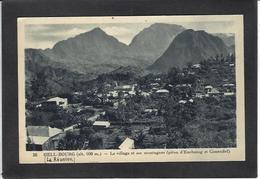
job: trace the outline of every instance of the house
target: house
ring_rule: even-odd
[[[206,86],[205,87],[205,92],[208,93],[212,91],[213,87],[214,86],[208,85]]]
[[[48,138],[50,138],[60,133],[62,133],[62,130],[57,128],[52,128],[48,126],[27,126],[26,131],[27,129],[27,143],[26,145],[28,149],[40,151],[44,148],[43,147],[44,143],[50,139]]]
[[[121,144],[119,147],[119,149],[123,150],[134,149],[135,148],[134,144],[134,140],[127,137]]]
[[[232,96],[236,94],[233,92],[224,92],[224,96]]]
[[[146,92],[141,92],[140,95],[146,97],[150,96],[150,93]]]
[[[148,113],[156,115],[158,114],[158,109],[153,109],[147,108],[149,109],[146,109],[142,112],[144,113]]]
[[[79,95],[77,96],[82,95],[83,95],[83,92],[81,91],[76,91],[72,93],[74,94],[72,95]]]
[[[161,85],[158,83],[151,83],[150,86],[153,87],[159,87]]]
[[[119,92],[120,91],[124,92],[128,92],[133,91],[134,93],[135,89],[135,86],[137,85],[133,84],[135,85],[128,85],[116,86],[115,89],[116,90]]]
[[[171,88],[175,87],[171,84],[168,84],[169,89],[170,88]]]
[[[156,91],[156,96],[159,97],[168,97],[169,93],[169,90],[165,89],[161,89]]]
[[[103,95],[104,94],[99,93],[98,92],[97,97],[101,98]]]
[[[195,97],[198,98],[203,98],[204,96],[204,94],[202,92],[198,91],[195,93]]]
[[[232,87],[236,86],[232,83],[228,83],[230,84],[223,84],[223,87]]]
[[[220,94],[219,90],[215,89],[217,88],[211,88],[213,89],[209,92],[207,93],[210,95],[216,95]]]
[[[186,104],[188,102],[185,100],[181,100],[180,99],[179,104]]]
[[[194,64],[193,66],[192,64],[192,68],[197,69],[201,67],[201,65],[199,64]]]
[[[107,97],[114,97],[114,98],[118,97],[118,92],[116,91],[109,91],[107,95]]]
[[[206,97],[219,95],[222,94],[218,89],[212,87],[212,86],[209,85],[205,87],[206,96],[205,94]]]
[[[156,93],[159,94],[168,94],[169,92],[169,90],[165,89],[159,89],[161,90],[157,90]]]
[[[223,84],[223,88],[225,92],[234,92],[235,90],[235,84],[231,83],[225,83],[227,84]]]
[[[136,95],[136,91],[135,90],[136,84],[132,84],[134,85],[125,85],[117,86],[115,87],[115,91],[117,92],[119,97],[127,97],[129,95],[131,96]]]
[[[178,88],[189,87],[189,88],[193,85],[189,84],[178,84],[174,87]]]
[[[53,106],[55,105],[58,106],[65,108],[67,108],[68,104],[68,102],[67,98],[53,97],[55,98],[52,98],[48,99],[45,103],[44,101],[44,105],[50,106],[48,105]]]
[[[93,127],[96,129],[104,129],[109,127],[110,126],[110,122],[108,121],[96,121],[93,123]]]
[[[165,89],[160,89],[155,92],[155,97],[168,97],[169,95],[169,90]]]
[[[195,72],[190,72],[189,70],[188,75],[195,75]]]

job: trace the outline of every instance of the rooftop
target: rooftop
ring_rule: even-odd
[[[126,138],[121,144],[119,147],[119,149],[123,150],[128,149],[133,149],[134,147],[134,140],[130,139],[131,138]]]
[[[165,89],[159,89],[161,90],[157,90],[156,93],[169,93],[169,90]]]
[[[95,121],[93,125],[94,126],[102,126],[109,127],[110,126],[110,122],[108,121]]]

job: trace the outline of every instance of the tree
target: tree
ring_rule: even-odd
[[[49,91],[47,87],[46,76],[44,72],[38,72],[34,78],[31,82],[32,98],[34,100],[36,100],[43,97],[47,96]]]
[[[174,67],[170,69],[168,73],[168,76],[170,83],[175,84],[176,84],[180,83],[181,79],[180,75],[178,74],[182,71],[178,68]]]
[[[102,149],[103,147],[103,139],[101,135],[99,134],[94,134],[90,136],[89,141],[89,145],[90,149]]]

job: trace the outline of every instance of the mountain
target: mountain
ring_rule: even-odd
[[[235,45],[235,38],[234,34],[224,33],[213,33],[215,34],[211,34],[220,38],[221,38],[226,45],[226,46],[230,47]]]
[[[234,55],[235,51],[235,35],[231,33],[216,33],[212,35],[219,37],[220,38],[221,38],[228,48],[228,52],[231,53],[233,53]]]
[[[93,73],[101,73],[108,72],[119,67],[119,66],[124,65],[124,66],[129,65],[137,66],[139,65],[143,66],[143,60],[139,59],[132,58],[131,52],[128,51],[128,46],[120,42],[115,38],[106,34],[101,28],[96,28],[88,32],[80,34],[72,38],[65,40],[56,43],[52,49],[45,50],[45,54],[50,58],[55,61],[67,64],[73,70],[82,73],[86,74]]]
[[[80,34],[68,39],[57,42],[53,48],[44,50],[31,49],[25,51],[26,55],[26,58],[32,58],[44,61],[47,60],[47,63],[55,62],[58,67],[75,72],[85,74],[92,77],[98,76],[100,74],[110,72],[122,66],[132,66],[145,68],[153,63],[165,50],[176,34],[184,30],[183,26],[165,24],[161,24],[154,24],[137,34],[129,46],[120,42],[115,38],[107,34],[100,28],[95,28],[90,31]]]
[[[207,33],[204,31],[195,31],[191,29],[184,31],[178,35],[177,35],[168,48],[161,57],[156,60],[155,63],[148,67],[148,70],[155,72],[166,72],[172,67],[183,67],[189,62],[196,63],[208,58],[223,54],[223,55],[227,55],[228,53],[227,47],[224,43],[220,38]]]
[[[177,34],[178,34],[186,29],[185,28],[179,25],[172,24],[156,23],[144,29],[135,36],[132,41],[129,45],[131,51],[136,55],[141,58],[149,59],[148,63],[151,64],[159,57],[162,55],[162,54],[168,47]]]

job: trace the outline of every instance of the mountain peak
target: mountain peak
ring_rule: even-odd
[[[96,32],[101,33],[99,32],[104,33],[106,33],[99,27],[97,27],[88,32]]]
[[[193,29],[189,29],[182,32],[178,35],[175,38],[160,58],[158,58],[156,62],[148,68],[153,71],[166,72],[172,67],[181,67],[185,66],[188,62],[197,63],[212,56],[221,55],[219,54],[227,55],[227,48],[223,41],[219,38],[207,33],[207,32],[201,30],[197,31],[191,30]]]

